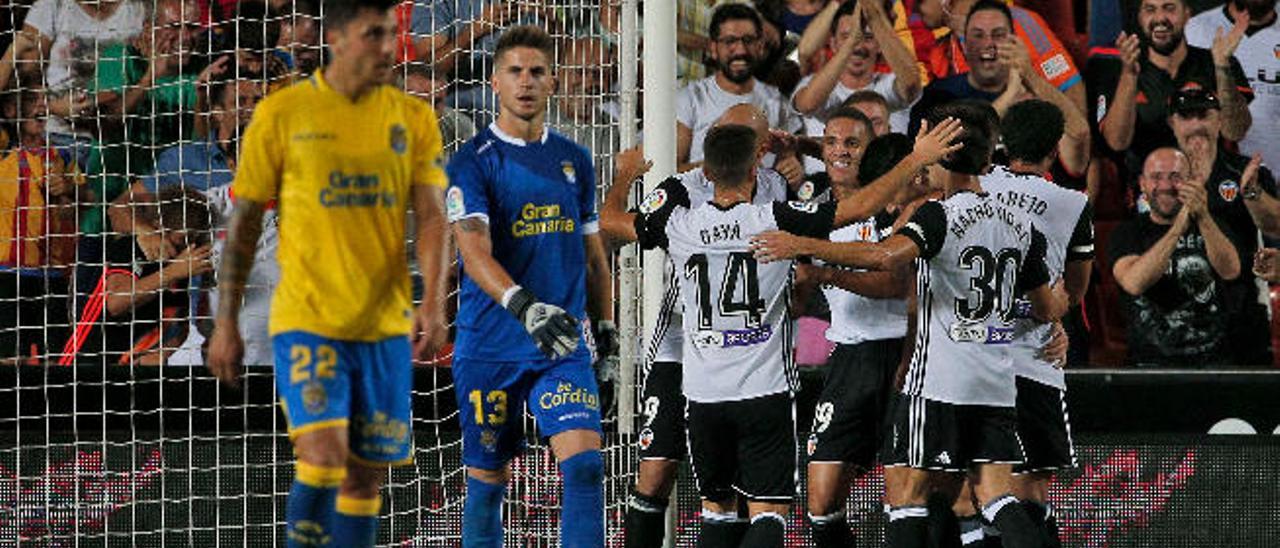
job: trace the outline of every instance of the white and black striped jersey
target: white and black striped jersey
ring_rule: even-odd
[[[683,339],[681,332],[680,286],[675,281],[675,265],[668,260],[664,274],[665,292],[657,320],[657,326],[651,337],[645,365],[658,361],[679,363],[682,359]],[[786,179],[774,169],[758,168],[753,203],[764,204],[787,200],[788,187]],[[713,185],[700,167],[673,176],[685,187],[691,204],[700,204],[710,200],[713,195]]]
[[[878,299],[870,298],[833,286],[823,286],[823,291],[829,305],[831,322],[825,336],[829,341],[839,344],[856,344],[867,341],[901,338],[905,336],[907,328],[907,308],[905,299]],[[829,239],[834,242],[879,242],[892,234],[894,218],[887,213],[883,212],[872,218],[842,227],[830,233]],[[836,268],[848,268],[835,265],[825,265]]]
[[[665,248],[675,266],[683,308],[683,392],[689,400],[699,402],[737,401],[794,390],[793,341],[789,304],[793,265],[790,260],[759,264],[749,249],[750,239],[759,233],[779,229],[816,238],[830,234],[836,204],[815,205],[796,202],[778,202],[767,204],[742,203],[726,208],[707,202],[692,204],[685,186],[672,178],[646,196],[636,220],[636,231],[642,248]]]
[[[921,251],[917,265],[917,334],[903,393],[952,404],[1012,407],[1015,403],[1016,391],[1014,371],[1007,357],[1018,312],[1015,301],[1026,291],[1046,284],[1049,278],[1044,258],[1046,241],[1023,212],[1004,206],[992,196],[964,190],[944,200],[924,203],[899,233],[913,240]]]
[[[1094,238],[1091,208],[1084,193],[1059,186],[1044,178],[1033,174],[1016,174],[999,165],[981,179],[981,186],[1005,206],[1022,211],[1031,217],[1033,224],[1044,236],[1047,244],[1045,256],[1051,282],[1055,282],[1063,276],[1066,261],[1092,260],[1094,253]],[[1016,374],[1059,389],[1065,389],[1065,375],[1063,370],[1039,358],[1039,352],[1052,336],[1052,326],[1027,318],[1019,321],[1010,352]],[[1025,310],[1027,305],[1019,305]]]

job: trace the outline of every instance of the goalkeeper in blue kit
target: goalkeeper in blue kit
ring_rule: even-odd
[[[468,472],[463,524],[463,547],[500,547],[502,540],[501,510],[510,473],[509,461],[524,449],[523,415],[526,405],[559,462],[564,481],[561,521],[561,545],[567,547],[604,546],[601,402],[592,366],[586,318],[588,301],[600,353],[616,352],[606,252],[599,231],[593,166],[587,150],[543,125],[547,100],[553,89],[553,39],[542,29],[521,25],[505,31],[496,47],[491,84],[500,101],[498,119],[461,148],[449,161],[445,207],[461,257],[461,281],[453,371],[463,436],[463,460]]]

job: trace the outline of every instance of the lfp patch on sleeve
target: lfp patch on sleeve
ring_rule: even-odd
[[[446,214],[449,221],[455,221],[463,217],[466,213],[462,188],[453,186],[448,189],[445,200]]]
[[[660,209],[667,202],[668,198],[667,192],[663,188],[658,188],[649,193],[642,202],[639,207],[639,211],[643,214],[650,214]]]

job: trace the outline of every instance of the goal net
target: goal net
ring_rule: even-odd
[[[303,79],[323,62],[320,0],[272,0],[267,4],[221,0],[19,0],[0,8],[0,46],[8,52],[0,64],[0,148],[0,540],[0,545],[264,546],[284,543],[284,503],[293,475],[293,457],[276,399],[266,321],[270,293],[279,273],[273,259],[275,213],[269,210],[241,320],[248,353],[240,390],[223,389],[203,368],[204,344],[218,300],[211,271],[188,277],[162,273],[163,288],[106,285],[109,273],[121,270],[146,278],[167,243],[149,227],[186,228],[190,240],[210,247],[215,265],[234,198],[229,191],[240,133],[261,96]],[[531,22],[551,31],[556,40],[557,92],[549,105],[548,125],[590,149],[602,195],[612,175],[613,154],[634,142],[635,116],[624,114],[618,86],[620,39],[640,29],[619,29],[620,3],[574,0],[505,2],[505,11],[473,9],[482,2],[417,0],[397,7],[398,40],[396,85],[436,107],[449,154],[498,114],[487,80],[496,36],[512,25]],[[446,352],[414,368],[414,465],[393,469],[385,489],[378,544],[400,546],[460,545],[464,482],[457,409]],[[526,415],[530,447],[516,462],[505,509],[508,546],[558,546],[560,482],[554,460]],[[606,421],[606,520],[610,545],[621,545],[621,524],[636,459],[631,441],[612,411]],[[192,206],[176,188],[200,195],[208,209]],[[634,384],[620,382],[613,389],[625,404]]]

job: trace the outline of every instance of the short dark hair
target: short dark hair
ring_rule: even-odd
[[[841,4],[830,23],[829,33],[832,36],[836,35],[839,25],[840,20],[845,17],[853,14],[858,3],[857,1],[849,1]]]
[[[887,114],[891,111],[887,99],[882,95],[874,91],[863,89],[855,92],[849,95],[841,104],[844,107],[852,107],[859,103],[876,103],[883,107]]]
[[[1001,135],[1009,160],[1018,160],[1026,162],[1037,163],[1050,156],[1056,149],[1064,131],[1065,125],[1064,115],[1058,107],[1051,103],[1037,99],[1030,99],[1018,103],[1010,107],[1001,122]]]
[[[703,141],[704,157],[703,169],[706,175],[717,185],[735,187],[745,183],[756,160],[757,136],[755,130],[748,126],[736,124],[727,124],[710,128]]]
[[[201,245],[209,242],[214,221],[205,196],[196,190],[178,185],[162,187],[157,194],[155,203],[142,207],[138,217],[159,229],[170,231],[186,231],[188,245]]]
[[[914,144],[911,138],[902,134],[890,133],[873,139],[866,148],[858,170],[858,182],[862,185],[870,184],[890,171],[913,151]]]
[[[750,20],[755,27],[757,33],[763,32],[763,22],[759,13],[749,5],[738,3],[731,3],[719,6],[713,12],[709,26],[709,36],[713,41],[719,38],[721,27],[725,22],[735,20]]]
[[[967,30],[969,22],[974,15],[979,12],[989,10],[996,11],[1004,15],[1011,31],[1013,27],[1013,16],[1009,6],[1002,1],[994,0],[978,0],[971,8],[969,13],[965,20],[965,26]]]
[[[849,119],[864,125],[868,136],[874,135],[874,129],[871,120],[861,111],[853,107],[842,106],[837,109],[828,116],[827,123],[829,123],[833,120],[838,119]]]
[[[401,3],[396,0],[322,0],[322,23],[325,29],[339,29],[357,17],[363,11],[369,10],[384,13]]]
[[[222,74],[210,80],[209,85],[209,107],[216,109],[222,103],[228,90],[233,89],[238,82],[244,80],[262,81],[264,77],[263,73],[238,64],[236,55],[226,54],[228,61]]]
[[[926,118],[931,128],[936,126],[947,118],[954,118],[960,121],[964,130],[958,142],[963,146],[940,162],[943,167],[953,172],[971,175],[979,175],[985,173],[990,164],[995,145],[999,135],[999,118],[995,110],[989,103],[973,99],[962,99],[936,106],[927,113]]]
[[[549,66],[555,60],[555,41],[547,31],[539,27],[531,25],[518,25],[503,32],[499,38],[495,47],[494,56],[495,61],[501,60],[503,55],[509,50],[519,47],[525,47],[539,50],[545,55]]]
[[[274,20],[274,14],[265,2],[257,0],[240,1],[236,6],[234,18],[216,25],[217,42],[214,54],[229,52],[239,49],[249,51],[261,55],[274,48],[278,42],[280,29],[278,22]]]

